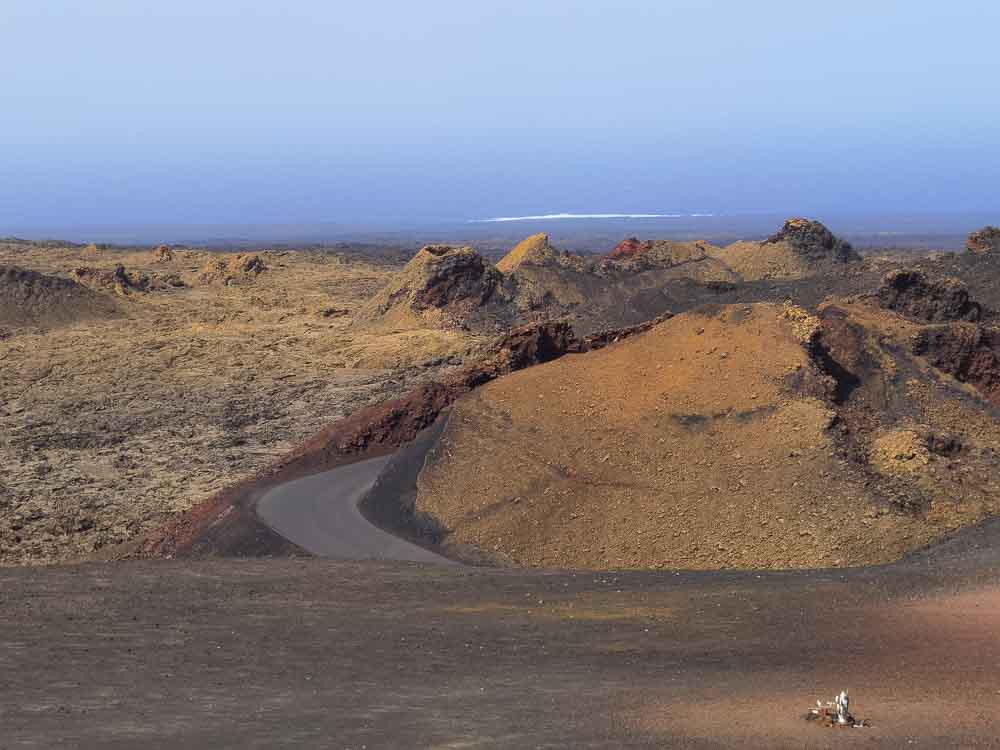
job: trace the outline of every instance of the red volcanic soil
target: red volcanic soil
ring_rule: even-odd
[[[633,258],[650,249],[651,245],[650,241],[641,241],[634,237],[625,239],[621,242],[607,255],[607,259],[612,260],[625,260]]]

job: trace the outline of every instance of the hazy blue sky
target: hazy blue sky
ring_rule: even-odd
[[[98,223],[193,223],[430,220],[562,211],[755,211],[796,212],[993,210],[1000,182],[999,2],[959,0],[718,1],[638,0],[435,0],[411,1],[264,0],[0,0],[0,228]]]

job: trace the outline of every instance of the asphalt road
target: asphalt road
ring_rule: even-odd
[[[257,516],[267,525],[283,537],[316,556],[334,559],[355,560],[391,560],[443,564],[456,564],[447,559],[374,526],[360,512],[358,505],[365,493],[372,487],[392,456],[385,456],[352,464],[283,484],[271,489],[257,503]]]

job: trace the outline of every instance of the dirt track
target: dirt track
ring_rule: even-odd
[[[548,573],[303,560],[153,561],[0,571],[0,748],[264,748],[283,747],[366,748],[847,747],[956,747],[997,747],[1000,603],[1000,528],[994,524],[901,565],[875,570],[794,573]],[[849,686],[858,713],[876,726],[846,735],[809,726],[797,716],[816,698],[827,698]]]

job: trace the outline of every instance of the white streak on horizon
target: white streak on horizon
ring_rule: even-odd
[[[560,213],[554,214],[507,217],[501,217],[469,220],[469,223],[495,223],[540,220],[592,219],[640,219],[663,218],[709,217],[715,216],[707,213],[695,214],[664,214],[648,213],[626,214],[611,213],[603,214],[585,214]]]

